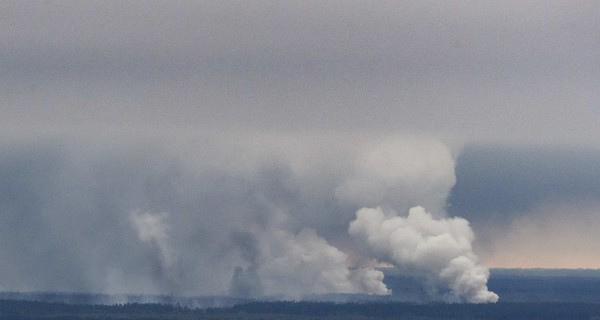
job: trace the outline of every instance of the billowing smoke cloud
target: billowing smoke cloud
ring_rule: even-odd
[[[267,242],[265,246],[266,251],[261,257],[262,262],[257,270],[266,294],[271,295],[282,294],[299,296],[308,292],[318,294],[337,292],[350,293],[389,294],[388,290],[383,282],[383,273],[372,268],[360,268],[352,271],[346,265],[348,258],[347,254],[330,245],[312,229],[304,229],[295,235],[281,230],[268,235],[262,240]],[[308,285],[310,291],[305,290]]]
[[[340,293],[389,294],[379,262],[398,263],[377,250],[360,250],[347,232],[355,211],[365,206],[381,205],[384,210],[401,209],[420,204],[442,209],[445,197],[455,180],[451,153],[447,147],[432,139],[401,137],[389,140],[294,137],[252,137],[231,139],[202,136],[195,140],[179,140],[169,143],[132,141],[108,145],[104,139],[41,144],[2,146],[0,157],[0,257],[6,263],[0,266],[0,285],[7,290],[49,290],[118,293],[163,293],[185,295],[231,295],[239,297],[299,297],[309,294]],[[419,262],[439,275],[433,288],[441,292],[434,298],[461,297],[466,301],[475,301],[472,286],[465,285],[468,281],[485,283],[487,273],[477,265],[470,268],[472,274],[460,273],[469,262],[476,263],[476,259],[465,251],[455,252],[452,244],[445,244],[449,251],[443,268],[435,256],[423,257]],[[472,238],[467,237],[465,247],[469,249]],[[415,275],[415,270],[406,267],[406,271]],[[463,256],[471,260],[452,259]]]
[[[409,210],[408,216],[402,217],[393,212],[384,213],[383,209],[379,208],[364,208],[356,212],[356,219],[350,224],[349,233],[359,240],[369,254],[374,254],[379,259],[400,267],[411,273],[420,275],[427,280],[429,285],[428,290],[431,295],[450,302],[471,302],[475,303],[496,302],[499,298],[495,293],[488,291],[486,285],[489,274],[488,269],[478,263],[478,259],[472,250],[471,244],[474,239],[473,233],[466,220],[459,218],[435,219],[421,207],[414,207]]]
[[[383,281],[383,273],[370,267],[354,268],[349,268],[349,258],[347,254],[330,244],[313,229],[309,228],[302,228],[298,233],[288,230],[284,227],[276,224],[262,227],[259,232],[245,231],[233,235],[233,240],[241,254],[244,261],[235,268],[230,287],[230,294],[239,297],[282,296],[290,298],[299,298],[307,294],[344,293],[363,293],[383,295],[390,293]]]
[[[370,145],[357,156],[352,172],[335,190],[337,198],[344,203],[351,203],[362,208],[356,212],[356,219],[350,223],[349,232],[358,242],[364,255],[401,268],[407,274],[423,278],[426,282],[426,289],[432,299],[453,302],[496,302],[499,296],[488,291],[486,285],[490,271],[480,264],[472,249],[474,235],[467,221],[459,218],[447,219],[444,213],[445,201],[451,188],[455,184],[454,161],[448,147],[435,140],[420,138],[396,140]],[[418,204],[433,209],[438,216],[437,220]],[[398,216],[397,212],[409,212],[407,217]],[[377,208],[364,208],[370,205]]]

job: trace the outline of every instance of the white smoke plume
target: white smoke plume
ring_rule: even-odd
[[[138,211],[131,211],[131,221],[133,226],[137,233],[140,240],[153,246],[155,246],[158,251],[159,257],[166,267],[172,266],[175,258],[168,244],[168,236],[167,232],[168,226],[165,220],[168,218],[168,214],[164,212],[154,214],[147,212],[143,213]]]
[[[180,272],[177,265],[178,261],[176,254],[169,242],[169,226],[167,222],[169,214],[165,212],[156,213],[144,212],[135,210],[130,213],[130,220],[135,231],[140,241],[147,245],[148,254],[151,256],[147,258],[153,260],[152,264],[153,268],[151,274],[154,279],[153,284],[156,291],[166,293],[173,294],[179,292],[181,285]],[[113,282],[117,279],[111,279]]]
[[[407,217],[398,216],[395,212],[384,212],[381,208],[364,208],[357,211],[355,220],[350,223],[349,233],[358,240],[368,253],[374,255],[378,259],[392,264],[414,274],[418,274],[426,279],[429,284],[428,291],[434,298],[438,297],[445,301],[452,302],[467,302],[476,303],[495,302],[499,299],[495,293],[488,291],[486,284],[489,274],[488,269],[481,265],[472,250],[472,243],[474,235],[467,221],[461,218],[447,218],[435,219],[422,207],[415,207],[410,209]]]
[[[303,294],[350,293],[388,294],[389,291],[383,282],[383,273],[370,267],[352,270],[347,267],[348,255],[330,245],[312,229],[304,229],[295,235],[279,229],[268,237],[258,270],[266,295],[274,295],[299,296]]]

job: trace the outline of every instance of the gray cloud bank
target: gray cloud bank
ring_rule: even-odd
[[[281,132],[328,131],[419,133],[441,135],[462,141],[468,139],[596,144],[600,73],[597,5],[594,1],[565,2],[455,2],[335,1],[321,2],[229,1],[176,2],[150,1],[88,2],[68,1],[44,2],[3,1],[0,5],[0,37],[2,124],[7,131],[19,136],[69,129],[146,131],[202,129]]]

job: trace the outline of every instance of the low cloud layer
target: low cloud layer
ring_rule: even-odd
[[[577,143],[597,145],[596,107],[600,102],[599,15],[595,1],[579,1],[574,3],[521,1],[462,3],[367,1],[281,3],[276,1],[143,2],[127,0],[116,3],[67,1],[2,1],[0,31],[1,86],[0,122],[5,132],[19,137],[33,135],[44,137],[49,132],[113,131],[122,130],[129,134],[167,130],[190,132],[198,128],[228,132],[232,130],[282,133],[337,130],[346,133],[409,133],[430,134],[458,139],[528,143]]]

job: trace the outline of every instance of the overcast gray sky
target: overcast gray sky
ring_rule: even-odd
[[[596,1],[173,1],[0,1],[0,258],[10,262],[0,268],[0,289],[207,294],[225,294],[236,288],[295,294],[340,289],[310,284],[311,273],[278,287],[271,275],[289,277],[266,252],[286,252],[316,246],[325,250],[316,270],[331,268],[339,274],[380,265],[351,242],[347,230],[358,208],[379,206],[405,215],[410,206],[423,205],[437,217],[447,214],[469,218],[476,236],[475,250],[486,266],[539,267],[599,267],[600,192],[597,181],[600,140],[600,4]],[[365,291],[366,282],[356,283],[350,277],[343,290]],[[264,288],[244,288],[258,281],[262,277]]]
[[[597,106],[600,101],[600,21],[597,1],[560,2],[498,1],[457,2],[403,1],[176,1],[53,1],[43,2],[3,1],[0,5],[0,45],[2,96],[1,116],[4,128],[23,135],[38,130],[97,126],[100,130],[122,128],[158,128],[271,131],[275,132],[316,131],[425,133],[465,140],[496,140],[525,143],[566,143],[595,144],[599,132]]]

